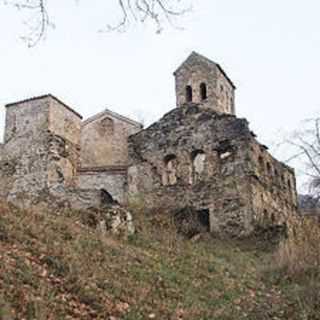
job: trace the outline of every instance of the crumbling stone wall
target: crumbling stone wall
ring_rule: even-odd
[[[270,155],[265,146],[259,145],[253,137],[250,149],[251,171],[252,204],[255,215],[256,223],[263,226],[274,225],[280,226],[286,224],[292,215],[297,214],[298,206],[295,175],[293,169],[278,161]]]
[[[78,187],[81,189],[100,190],[104,190],[108,192],[116,202],[123,204],[126,202],[127,180],[127,167],[120,167],[111,167],[89,168],[83,168],[78,171]]]
[[[76,183],[75,178],[77,170],[80,165],[80,134],[82,117],[77,113],[56,99],[51,99],[50,104],[48,130],[50,132],[48,162],[48,187],[53,187],[57,185],[62,184],[67,187],[74,187]]]
[[[126,138],[130,133],[134,133],[141,129],[141,125],[131,120],[109,111],[94,117],[88,126],[82,126],[82,117],[75,111],[53,96],[46,95],[7,105],[5,136],[5,143],[0,145],[0,196],[21,206],[29,207],[38,206],[56,208],[93,208],[101,206],[104,201],[101,192],[109,197],[108,201],[124,203],[126,198],[127,166],[118,164],[122,162],[127,165],[127,142]],[[114,166],[100,166],[80,168],[81,131],[84,127],[88,134],[92,150],[97,148],[99,157],[96,165],[110,161]],[[100,140],[94,138],[95,129],[102,130]],[[108,132],[109,120],[112,121],[112,132]],[[115,154],[104,153],[107,149]],[[112,133],[111,137],[106,133]]]
[[[76,113],[53,96],[47,95],[8,105],[7,104],[6,115],[5,142],[3,149],[0,174],[1,183],[0,192],[1,196],[12,202],[30,207],[35,204],[56,195],[67,193],[67,188],[72,188],[75,183],[74,178],[79,162],[80,132],[81,116]]]
[[[189,57],[175,72],[176,92],[177,106],[180,107],[189,102],[200,103],[202,106],[210,108],[220,112],[235,114],[235,106],[234,102],[235,96],[235,86],[227,76],[223,70],[219,65],[200,55],[194,52]]]
[[[258,187],[254,175],[256,168],[255,150],[261,147],[254,137],[248,126],[247,121],[228,114],[221,114],[194,104],[190,104],[184,108],[178,108],[168,113],[160,120],[146,129],[134,135],[129,138],[129,154],[128,187],[130,197],[142,196],[146,206],[153,209],[165,208],[173,212],[192,211],[199,214],[199,221],[207,221],[203,215],[209,215],[209,229],[213,232],[224,236],[241,237],[248,236],[254,232],[263,215],[262,205],[258,206],[257,195],[261,192],[265,196],[264,205],[272,195],[268,193],[273,187],[269,180],[269,188],[262,184]],[[272,194],[274,206],[283,212],[280,205],[282,197],[293,209],[294,200],[287,191],[280,195]],[[285,174],[292,179],[292,170],[282,165],[272,158],[272,164],[276,167],[282,168],[281,173]],[[271,156],[265,151],[264,157],[271,160]],[[277,214],[270,209],[270,214]],[[276,215],[274,224],[278,223]]]
[[[107,110],[89,119],[82,124],[81,133],[81,168],[92,168],[106,166],[120,166],[127,165],[128,157],[127,140],[129,136],[141,130],[142,125],[108,110]]]

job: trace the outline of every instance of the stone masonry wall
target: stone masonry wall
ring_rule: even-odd
[[[264,146],[260,145],[253,139],[250,150],[251,150],[250,158],[252,167],[251,174],[252,201],[253,209],[257,224],[264,225],[268,224],[279,225],[284,225],[292,215],[297,214],[298,205],[297,198],[296,183],[294,171],[289,167],[273,158]]]
[[[6,113],[5,143],[2,147],[3,151],[0,166],[0,196],[17,205],[29,208],[34,206],[51,207],[72,207],[83,208],[101,205],[100,190],[75,190],[75,177],[80,157],[79,150],[81,117],[53,96],[47,95],[12,104],[7,106]]]
[[[99,117],[91,121],[90,119],[86,122],[83,123],[81,130],[81,167],[85,168],[106,166],[110,166],[117,165],[115,166],[127,165],[128,159],[128,145],[127,140],[129,136],[141,130],[141,125],[137,124],[133,122],[129,122],[118,117],[109,112],[105,112]]]
[[[224,73],[222,72],[220,68],[217,68],[217,79],[215,91],[216,97],[217,109],[219,110],[223,110],[223,112],[228,113],[235,114],[235,101],[234,103],[235,98],[234,89],[230,83],[226,78]]]
[[[129,138],[129,147],[130,165],[128,171],[128,188],[130,197],[141,197],[148,208],[167,208],[174,213],[189,208],[200,213],[209,213],[210,230],[218,234],[239,237],[251,235],[259,227],[272,226],[276,226],[284,223],[289,215],[296,213],[296,196],[294,176],[292,169],[275,160],[256,140],[249,128],[246,121],[227,114],[219,114],[211,110],[194,105],[189,105],[184,108],[179,108],[165,115],[162,119],[145,130]],[[271,167],[278,175],[280,180],[276,183],[268,172],[261,172],[258,164],[261,155],[267,168]],[[290,189],[279,183],[283,174],[286,185],[290,180]]]
[[[49,101],[43,99],[29,101],[7,106],[6,113],[6,123],[4,153],[0,167],[0,178],[1,182],[0,187],[0,192],[1,196],[6,198],[10,201],[16,202],[20,198],[24,198],[25,193],[30,194],[30,199],[43,191],[47,185],[47,171],[48,151],[47,142],[49,138],[48,128],[49,108]]]
[[[252,211],[250,203],[251,191],[249,182],[248,142],[252,137],[246,121],[242,119],[238,119],[231,115],[219,114],[211,110],[194,105],[189,105],[184,108],[177,108],[166,115],[160,120],[145,130],[129,138],[129,153],[128,186],[130,197],[141,197],[148,208],[164,208],[176,213],[189,207],[196,211],[209,214],[210,230],[217,233],[234,236],[243,236],[252,232]]]
[[[8,105],[6,115],[5,143],[0,145],[0,196],[18,205],[27,207],[38,206],[56,208],[87,208],[100,206],[105,200],[106,194],[109,200],[124,203],[126,199],[127,175],[127,167],[118,163],[127,164],[127,136],[141,129],[141,125],[119,115],[112,116],[110,112],[96,118],[87,126],[82,126],[82,117],[75,111],[53,96],[47,95]],[[97,165],[112,162],[111,166],[80,167],[81,130],[83,127],[88,134],[88,139],[92,144],[88,151],[98,149],[98,161],[90,163]],[[112,133],[108,135],[109,125],[112,120]],[[96,139],[95,134],[99,134],[101,139]],[[104,153],[106,150],[112,154]]]
[[[77,170],[80,165],[80,139],[81,123],[82,117],[71,109],[63,104],[63,103],[55,99],[50,99],[49,121],[48,128],[50,134],[48,168],[48,188],[62,184],[66,187],[74,187],[76,183],[75,179]]]

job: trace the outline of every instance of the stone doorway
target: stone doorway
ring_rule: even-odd
[[[197,211],[197,216],[198,222],[200,226],[200,227],[203,231],[210,232],[210,214],[209,209],[202,209]]]

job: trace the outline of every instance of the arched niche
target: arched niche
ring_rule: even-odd
[[[200,150],[196,150],[191,153],[191,159],[190,178],[190,184],[196,183],[196,182],[200,181],[205,169],[206,155],[204,151],[199,149]]]
[[[171,185],[175,185],[177,182],[177,157],[173,154],[168,154],[164,159],[164,168],[162,176],[162,181],[164,186]]]

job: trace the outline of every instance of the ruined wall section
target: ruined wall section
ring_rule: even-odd
[[[260,144],[253,138],[250,144],[251,174],[252,201],[254,216],[258,225],[266,226],[278,226],[286,224],[291,219],[289,218],[297,214],[298,205],[295,174],[294,170],[276,159],[269,153],[266,147]]]
[[[81,168],[92,168],[108,166],[125,166],[128,162],[128,144],[127,140],[129,136],[141,130],[142,126],[134,121],[126,120],[125,118],[110,112],[104,112],[98,117],[89,119],[83,123],[81,130]]]
[[[105,167],[82,169],[78,170],[78,186],[80,189],[97,190],[104,190],[110,194],[112,198],[121,204],[126,203],[127,197],[126,198],[127,186],[127,167],[117,166],[119,167]]]
[[[234,99],[235,101],[235,90],[234,86],[219,65],[195,53],[193,53],[182,65],[175,73],[176,96],[177,102],[177,106],[181,107],[190,102],[201,104],[205,107],[210,108],[223,113],[235,114]],[[192,91],[192,94],[188,93],[188,89]],[[205,89],[201,88],[205,85]]]
[[[250,170],[248,158],[249,154],[248,141],[252,138],[246,120],[238,119],[231,115],[219,114],[211,110],[202,108],[196,105],[191,105],[187,108],[177,108],[166,115],[160,120],[145,130],[129,138],[129,155],[130,163],[128,171],[128,188],[130,197],[141,197],[148,208],[165,208],[175,212],[190,207],[197,211],[209,213],[210,230],[225,235],[242,236],[251,232],[252,220],[252,215],[250,203],[251,190],[248,181],[248,171]]]
[[[48,126],[49,136],[48,146],[49,150],[48,159],[48,188],[54,188],[60,185],[67,187],[74,187],[76,184],[76,176],[77,170],[80,165],[80,134],[82,117],[70,108],[58,100],[56,99],[50,99],[49,120]]]

